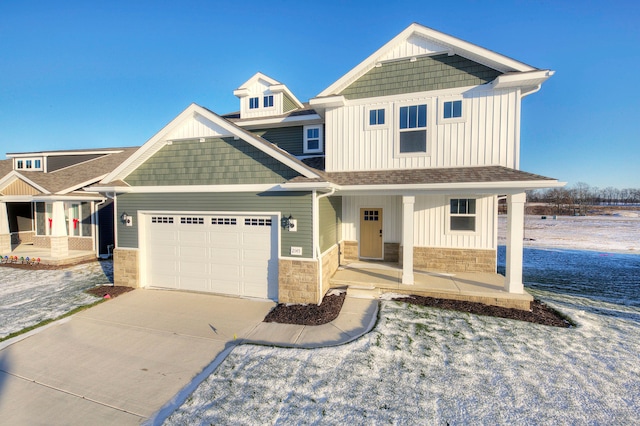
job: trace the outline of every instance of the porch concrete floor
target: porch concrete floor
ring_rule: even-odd
[[[469,272],[465,273],[445,273],[414,269],[414,285],[408,285],[402,284],[402,268],[397,264],[389,263],[357,261],[340,266],[330,281],[332,287],[340,287],[347,286],[351,294],[359,293],[364,297],[379,297],[382,293],[391,292],[402,294],[409,294],[447,299],[484,303],[490,305],[527,310],[530,310],[530,303],[534,299],[529,293],[517,294],[509,293],[504,290],[504,283],[505,277],[496,273]]]
[[[76,250],[69,250],[68,255],[63,257],[51,257],[51,250],[47,248],[35,247],[31,244],[21,244],[13,247],[12,253],[0,253],[2,257],[7,256],[11,256],[35,258],[40,258],[40,263],[47,265],[63,266],[75,264],[83,262],[97,259],[96,253],[92,251]]]

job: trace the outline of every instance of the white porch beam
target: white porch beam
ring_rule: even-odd
[[[524,206],[526,199],[526,194],[523,192],[507,196],[507,230],[506,253],[506,264],[505,285],[504,290],[509,293],[515,293],[520,294],[524,293],[524,288],[522,279],[523,257],[524,219]]]
[[[402,234],[403,252],[403,263],[402,284],[414,284],[413,264],[414,238],[414,212],[415,196],[402,196],[403,208]]]

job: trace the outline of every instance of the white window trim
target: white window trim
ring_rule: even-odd
[[[262,100],[260,95],[249,95],[247,99],[247,107],[248,111],[255,111],[261,109],[260,107],[261,105]],[[252,108],[251,105],[251,100],[253,99],[257,99],[257,106]]]
[[[367,106],[364,110],[364,121],[365,127],[364,125],[365,130],[375,130],[384,129],[388,128],[390,120],[389,112],[389,108],[385,106]],[[384,110],[385,120],[385,124],[380,124],[370,125],[370,110]]]
[[[438,97],[438,124],[447,124],[458,123],[467,121],[467,114],[468,104],[465,99],[461,96],[449,96],[445,97]],[[451,102],[454,101],[462,101],[462,113],[461,117],[444,118],[444,110],[445,112],[444,103],[447,102]]]
[[[14,168],[15,170],[34,171],[43,171],[43,162],[44,162],[42,157],[24,157],[15,159]],[[36,161],[40,161],[40,167],[35,167]],[[27,169],[27,162],[31,162],[31,167]],[[22,162],[22,166],[20,169],[18,166],[19,162]]]
[[[307,154],[308,153],[323,153],[323,127],[321,123],[317,125],[307,125],[303,127],[303,153]],[[314,128],[319,129],[319,137],[318,135],[319,140],[318,149],[308,149],[308,145],[307,130]]]
[[[480,234],[479,227],[479,212],[481,209],[481,199],[475,196],[459,195],[461,196],[451,196],[446,198],[445,213],[445,226],[446,234],[461,235],[475,236]],[[476,202],[476,214],[451,214],[451,199],[474,199]],[[463,230],[451,230],[451,218],[455,216],[460,217],[468,217],[472,216],[475,217],[475,231]]]
[[[425,99],[423,100],[416,100],[408,102],[397,103],[394,109],[394,121],[396,141],[394,148],[394,153],[396,157],[406,158],[407,157],[426,157],[431,156],[432,148],[432,137],[434,125],[433,103],[431,99]],[[418,105],[427,105],[427,126],[424,128],[415,128],[414,131],[424,129],[426,132],[426,152],[418,152],[400,153],[400,134],[402,133],[400,127],[400,109],[403,107],[417,106]],[[408,132],[413,130],[404,130]]]
[[[262,98],[260,104],[260,109],[265,110],[271,110],[276,108],[277,101],[278,101],[274,93],[264,93],[263,95],[262,93]],[[273,105],[271,106],[264,106],[264,98],[270,96],[271,96],[273,101]]]

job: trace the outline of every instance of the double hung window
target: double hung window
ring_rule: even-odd
[[[476,232],[476,199],[450,199],[450,231],[467,231]]]
[[[420,104],[422,105],[404,106],[399,108],[399,151],[401,154],[410,153],[427,153],[427,104]]]

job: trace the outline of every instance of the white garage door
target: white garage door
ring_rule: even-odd
[[[277,216],[254,215],[204,214],[195,212],[187,214],[145,214],[145,251],[147,270],[147,285],[153,287],[177,289],[262,298],[277,299],[278,264],[277,243]]]

